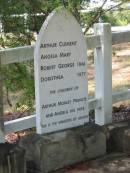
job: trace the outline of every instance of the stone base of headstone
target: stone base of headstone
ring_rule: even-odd
[[[29,136],[25,137],[20,141],[19,145],[23,147],[26,151],[26,157],[27,161],[34,163],[38,171],[39,169],[41,173],[47,173],[47,172],[61,168],[65,166],[71,165],[80,162],[102,156],[106,154],[106,137],[102,130],[99,126],[95,125],[86,125],[84,126],[75,128],[64,131],[46,135],[39,135],[33,134]]]
[[[105,131],[107,139],[107,149],[109,152],[113,151],[120,152],[126,152],[124,153],[130,154],[130,127],[129,123],[125,122],[120,122],[122,123],[114,123],[110,125],[106,126],[105,127]]]
[[[9,144],[0,144],[0,173],[24,173],[26,172],[25,155],[25,150],[17,146]]]

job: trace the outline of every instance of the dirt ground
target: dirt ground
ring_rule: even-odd
[[[130,173],[130,156],[124,154],[118,153],[114,153],[116,154],[111,154],[103,157],[103,158],[98,159],[83,163],[74,165],[74,166],[69,167],[61,169],[51,173]]]
[[[123,43],[125,44],[120,44],[113,46],[112,59],[112,85],[113,91],[119,91],[124,90],[128,88],[130,88],[130,43]],[[94,74],[95,73],[94,68],[93,52],[91,51],[89,51],[88,54],[88,89],[90,97],[92,94],[93,96],[94,91],[95,91]]]

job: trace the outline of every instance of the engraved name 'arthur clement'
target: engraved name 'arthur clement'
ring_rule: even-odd
[[[43,42],[40,46],[40,48],[54,48],[60,46],[60,47],[71,46],[76,46],[77,45],[77,41],[71,41],[63,42],[65,41],[61,41],[58,43],[44,43],[43,45]]]

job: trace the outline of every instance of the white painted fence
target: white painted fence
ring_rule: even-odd
[[[95,77],[96,85],[95,98],[90,100],[89,101],[89,110],[95,109],[96,115],[95,114],[96,122],[97,124],[102,125],[107,124],[112,122],[112,103],[116,103],[120,101],[124,101],[125,100],[130,99],[130,90],[127,90],[122,92],[112,93],[112,45],[118,44],[121,43],[130,42],[130,30],[112,33],[110,24],[95,24],[94,29],[94,36],[92,36],[86,37],[86,40],[88,49],[94,49],[94,54],[95,72],[96,70]],[[25,61],[29,60],[33,60],[34,56],[34,46],[23,46],[25,47],[20,47],[9,49],[7,49],[0,51],[0,61],[2,65],[10,64],[12,63]],[[35,118],[36,120],[36,115],[32,115],[30,116],[10,121],[4,123],[4,130],[5,134],[22,130],[34,127],[36,126]],[[2,119],[2,114],[0,114],[0,115]],[[2,104],[1,107],[3,106]]]

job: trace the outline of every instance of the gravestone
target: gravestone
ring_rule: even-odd
[[[87,80],[87,53],[86,42],[84,37],[80,26],[76,20],[69,11],[63,8],[59,8],[52,12],[48,17],[41,28],[39,35],[36,42],[34,62],[35,66],[35,78],[36,112],[36,121],[37,131],[39,134],[52,132],[78,126],[83,125],[89,120],[88,113],[88,103]]]

